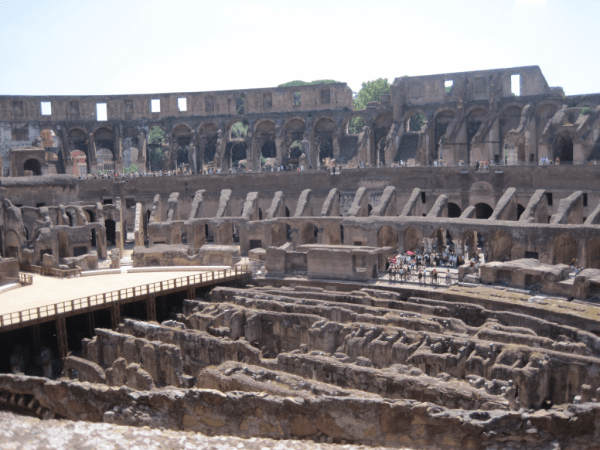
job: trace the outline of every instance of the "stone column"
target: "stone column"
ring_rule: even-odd
[[[61,359],[65,359],[68,355],[68,343],[67,336],[66,321],[65,317],[58,317],[55,322],[56,328],[56,333],[58,345],[59,352]]]
[[[110,307],[111,309],[111,320],[112,328],[116,330],[117,326],[122,322],[121,315],[121,306],[119,303],[113,302]]]
[[[156,322],[157,320],[156,309],[156,300],[155,296],[151,296],[146,299],[145,304],[146,302],[146,320],[149,321]]]

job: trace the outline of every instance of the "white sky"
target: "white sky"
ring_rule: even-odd
[[[357,92],[362,82],[386,76],[391,83],[395,77],[533,65],[539,65],[551,86],[562,86],[568,95],[600,92],[600,61],[598,57],[597,24],[600,14],[599,0],[370,0],[235,1],[224,0],[0,0],[0,94],[23,95],[80,95],[204,91],[269,87],[293,80],[333,79],[345,82]]]

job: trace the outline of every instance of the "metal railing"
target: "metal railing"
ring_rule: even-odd
[[[26,273],[20,272],[19,275],[19,281],[21,285],[29,285],[33,284],[33,279],[32,275]]]
[[[5,327],[51,317],[78,310],[84,310],[141,296],[163,293],[168,291],[213,281],[225,281],[248,273],[249,269],[246,264],[228,269],[206,272],[138,286],[66,301],[40,307],[0,315],[0,330]]]
[[[380,272],[378,278],[379,280],[394,283],[406,283],[406,282],[419,284],[438,285],[449,285],[458,281],[458,274],[450,273],[450,277],[448,278],[445,273],[438,273],[436,278],[434,278],[430,271],[428,273],[424,273],[420,279],[418,273],[414,271],[402,274],[396,273]]]
[[[26,272],[55,277],[60,278],[69,278],[74,277],[81,276],[81,269],[72,269],[64,270],[62,269],[48,268],[36,265],[20,264],[20,270]]]

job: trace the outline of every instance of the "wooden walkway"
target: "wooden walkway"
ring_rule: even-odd
[[[102,275],[64,279],[59,279],[37,275],[32,285],[23,287],[0,294],[0,332],[37,324],[48,321],[111,307],[115,311],[114,306],[187,290],[191,293],[196,288],[237,280],[242,280],[249,275],[248,266],[244,265],[221,270],[196,272],[151,272],[124,274]],[[115,321],[120,320],[120,314],[116,312]]]

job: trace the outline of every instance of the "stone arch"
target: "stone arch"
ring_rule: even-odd
[[[70,155],[71,156],[73,172],[74,175],[83,175],[87,174],[87,157],[85,153],[81,150],[76,149],[72,151]]]
[[[397,249],[398,247],[398,232],[392,227],[388,225],[383,225],[378,231],[378,247],[384,247],[388,246]]]
[[[386,138],[393,124],[393,115],[389,113],[382,113],[374,119],[372,128],[373,142],[373,148],[376,149],[376,161],[374,161],[377,166],[385,165],[385,156]]]
[[[478,248],[479,246],[483,247],[484,242],[483,237],[481,234],[474,230],[468,230],[464,235],[463,242],[464,247],[463,250],[469,259],[477,255],[479,251]]]
[[[511,259],[512,245],[512,238],[506,231],[502,230],[498,230],[493,233],[489,248],[491,249],[488,255],[488,260],[493,261],[502,261]]]
[[[132,164],[137,164],[138,156],[139,153],[137,148],[135,147],[128,147],[130,148],[126,148],[123,152],[123,166],[125,169],[129,168]]]
[[[405,233],[405,251],[415,251],[422,248],[423,243],[423,232],[419,229],[415,227],[409,227]]]
[[[115,165],[113,152],[107,148],[99,148],[96,153],[98,168],[99,170],[103,170],[114,171],[115,169]]]
[[[558,134],[554,141],[553,146],[554,151],[553,154],[554,159],[558,157],[560,160],[560,164],[572,164],[573,160],[573,135],[569,132],[563,132]]]
[[[198,163],[198,167],[201,168],[206,164],[213,162],[218,150],[217,150],[219,126],[213,122],[205,122],[199,126],[198,131],[199,154]]]
[[[440,142],[445,135],[449,125],[455,117],[456,113],[455,109],[442,108],[436,112],[433,119],[434,127],[434,150],[435,154],[433,155],[436,160],[439,153]]]
[[[417,122],[423,120],[423,126],[427,122],[428,118],[426,112],[420,109],[413,109],[406,113],[403,120],[404,126],[405,131],[408,132],[417,133],[421,131],[422,127],[418,127]]]
[[[467,139],[466,143],[467,145],[467,151],[466,156],[468,164],[471,159],[472,147],[475,142],[476,135],[482,128],[487,119],[488,111],[487,109],[479,105],[477,105],[470,109],[466,114],[465,119]]]
[[[561,234],[554,239],[553,246],[553,264],[565,264],[570,265],[573,259],[577,260],[578,256],[578,245],[576,240],[573,236],[566,234]]]
[[[232,146],[231,151],[231,157],[232,167],[241,167],[244,161],[247,162],[247,144],[244,142],[237,142]]]
[[[298,231],[299,239],[298,245],[309,244],[318,244],[318,228],[314,223],[308,222],[300,227]]]
[[[313,128],[314,144],[318,151],[317,158],[320,164],[324,162],[326,158],[333,158],[333,139],[336,127],[335,121],[329,117],[320,117],[315,123]]]
[[[42,165],[38,159],[36,158],[31,158],[27,160],[26,160],[24,164],[24,171],[31,171],[31,175],[37,176],[42,175]]]
[[[586,252],[586,262],[585,267],[588,268],[600,269],[600,237],[592,237],[587,243],[585,248]]]
[[[173,152],[172,157],[176,167],[180,167],[183,164],[190,164],[189,155],[189,151],[188,149],[192,141],[193,134],[192,129],[190,126],[184,123],[180,123],[175,126],[172,131]]]
[[[432,242],[435,246],[435,251],[439,252],[443,251],[448,244],[449,239],[451,242],[451,236],[448,230],[443,227],[438,227],[432,235]],[[447,238],[450,236],[450,239]]]
[[[304,138],[306,128],[306,124],[304,120],[298,117],[294,117],[285,122],[283,126],[284,141],[284,145],[286,150],[286,156],[291,159],[291,147],[294,142],[303,140]]]
[[[114,134],[113,130],[104,126],[102,126],[95,129],[93,133],[96,149],[100,149],[104,148],[110,150],[111,153],[114,154]]]
[[[550,121],[554,116],[559,109],[559,108],[556,104],[548,102],[543,102],[537,106],[535,111],[536,125],[536,139],[539,139],[542,135],[544,130]]]

